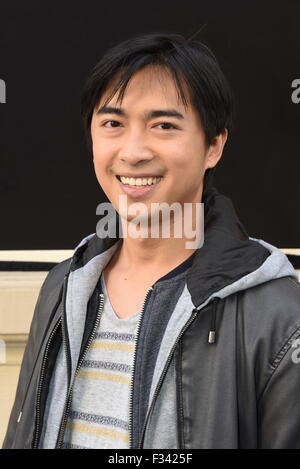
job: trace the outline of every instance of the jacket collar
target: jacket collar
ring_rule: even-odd
[[[214,186],[208,191],[204,201],[204,242],[202,247],[197,250],[192,267],[187,277],[187,286],[191,294],[192,300],[195,305],[200,305],[214,292],[220,290],[259,268],[271,253],[262,245],[250,239],[244,227],[240,221],[233,206],[231,199],[219,193]]]

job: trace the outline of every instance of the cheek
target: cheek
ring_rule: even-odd
[[[100,159],[103,154],[105,154],[105,147],[102,145],[100,140],[98,139],[94,139],[92,140],[93,144],[92,147],[94,159],[96,160],[100,160]]]
[[[103,155],[96,152],[94,152],[93,156],[93,160],[94,170],[98,181],[101,185],[101,186],[105,185],[105,177],[107,165],[103,156]]]
[[[95,145],[95,148],[93,154],[94,164],[102,168],[103,172],[106,172],[107,176],[111,176],[111,171],[113,167],[114,169],[116,157],[116,153],[112,147],[113,146],[99,144],[101,145]]]
[[[204,155],[202,149],[192,145],[187,144],[179,148],[174,148],[170,159],[170,167],[174,172],[174,173],[182,175],[183,177],[187,176],[190,177],[197,174],[202,171],[204,164]]]
[[[112,157],[112,152],[108,145],[104,145],[103,141],[97,140],[93,140],[92,149],[93,156],[93,160],[95,171],[99,172],[101,171],[103,175],[109,166],[110,168]]]

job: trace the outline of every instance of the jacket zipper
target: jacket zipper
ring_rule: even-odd
[[[193,314],[183,327],[176,340],[170,352],[166,363],[154,393],[151,405],[146,417],[143,428],[140,440],[137,449],[142,449],[142,446],[146,429],[150,415],[151,415],[161,386],[166,374],[171,360],[175,349],[179,341],[186,330],[191,324],[199,313],[199,311],[196,307],[193,311]]]
[[[91,334],[88,342],[83,352],[75,372],[72,384],[69,390],[67,399],[64,411],[59,433],[56,445],[56,449],[61,448],[65,431],[66,426],[71,404],[73,391],[76,377],[81,367],[86,355],[89,348],[93,340],[97,330],[99,326],[100,321],[103,310],[104,300],[104,296],[102,292],[99,296],[100,297],[100,301],[96,318],[93,330]]]
[[[46,346],[45,352],[42,363],[41,373],[39,381],[37,396],[36,405],[36,420],[35,435],[33,439],[33,449],[37,449],[38,446],[40,425],[40,400],[43,383],[44,377],[45,367],[51,342],[58,328],[62,322],[62,317],[60,317],[56,323],[51,333]],[[66,286],[68,275],[64,275],[62,300],[64,306],[64,297],[65,297],[64,293],[66,290]]]
[[[45,367],[51,342],[57,330],[61,323],[61,316],[56,323],[51,333],[48,341],[46,346],[45,353],[43,359],[40,378],[38,388],[36,403],[36,421],[35,434],[33,446],[33,449],[37,449],[39,436],[40,422],[40,400],[44,377]]]
[[[177,408],[178,406],[178,445],[180,449],[184,449],[184,445],[183,422],[183,410],[182,387],[182,372],[181,368],[182,356],[182,344],[183,343],[179,342],[178,347],[178,358],[177,365],[178,363],[178,368],[176,372],[176,377],[178,385]]]
[[[132,446],[132,436],[133,430],[132,425],[133,403],[133,383],[135,366],[136,362],[137,346],[137,342],[142,319],[143,317],[145,305],[147,301],[149,293],[153,290],[153,289],[152,285],[147,291],[145,296],[140,315],[135,339],[133,365],[131,377],[130,399],[129,416],[129,447],[131,450]]]

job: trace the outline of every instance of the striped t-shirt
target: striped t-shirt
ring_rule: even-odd
[[[71,409],[69,415],[64,439],[63,448],[87,448],[94,449],[105,448],[116,449],[129,448],[129,416],[132,370],[137,329],[141,310],[123,319],[116,315],[109,300],[103,276],[101,275],[102,290],[104,294],[104,306],[97,332],[75,380]]]

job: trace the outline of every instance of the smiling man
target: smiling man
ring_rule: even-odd
[[[293,353],[300,337],[300,289],[296,273],[285,255],[278,249],[265,241],[249,237],[238,218],[231,201],[212,185],[212,172],[220,159],[231,128],[232,100],[229,86],[212,52],[200,42],[177,35],[154,33],[130,39],[110,49],[92,70],[84,87],[82,99],[82,116],[97,178],[114,211],[115,228],[136,223],[129,209],[139,202],[142,219],[147,222],[141,237],[90,234],[79,242],[72,258],[57,265],[46,278],[39,296],[22,365],[16,397],[3,448],[187,448],[300,448],[300,366]],[[176,220],[195,228],[198,205],[204,204],[204,242],[193,248],[187,248],[187,235],[174,236]],[[185,221],[181,211],[170,215],[171,234],[167,237],[162,236],[165,221],[158,204],[169,206],[191,204],[192,208]],[[151,229],[155,223],[159,225],[161,235],[153,238]],[[125,195],[127,203],[125,210],[120,201]]]
[[[151,226],[155,219],[152,205],[164,203],[171,207],[174,202],[181,205],[201,203],[204,174],[207,168],[215,166],[221,156],[227,135],[227,128],[208,145],[199,115],[191,104],[184,105],[179,99],[171,74],[158,66],[154,67],[150,65],[135,73],[129,83],[120,108],[116,95],[111,99],[108,106],[104,104],[112,92],[112,86],[104,93],[94,111],[91,123],[91,133],[95,171],[100,185],[117,212],[120,213],[120,196],[124,193],[128,198],[127,204],[139,202],[143,202],[145,210],[142,214],[147,217],[149,230],[145,233],[147,237],[134,238],[126,237],[120,250],[104,270],[109,297],[115,310],[120,317],[125,317],[138,310],[141,305],[147,289],[160,277],[166,274],[191,256],[195,250],[185,248],[186,237],[151,238]],[[124,218],[129,222],[133,217],[124,212]],[[183,88],[188,97],[187,85]],[[124,277],[128,281],[124,284]]]

